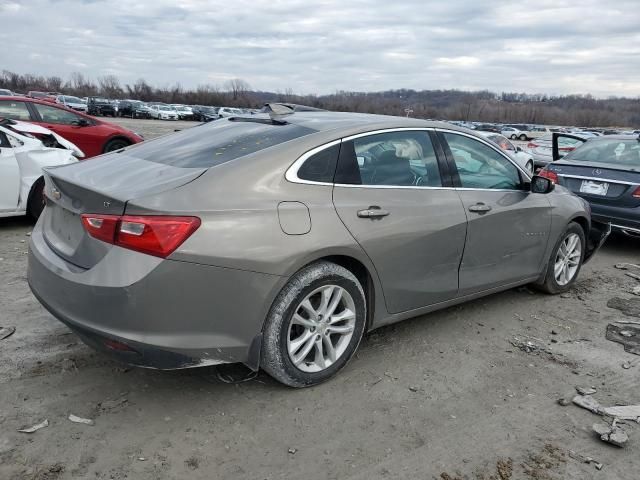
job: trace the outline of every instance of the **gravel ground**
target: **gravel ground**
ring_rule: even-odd
[[[300,390],[286,389],[262,373],[246,383],[230,384],[220,381],[220,374],[241,378],[245,371],[236,366],[167,372],[127,368],[91,351],[41,307],[26,286],[27,236],[33,225],[26,219],[0,219],[0,326],[14,325],[16,333],[0,342],[0,478],[5,479],[178,479],[187,478],[281,479],[369,479],[374,478],[503,480],[508,479],[637,479],[640,468],[640,428],[632,421],[623,426],[631,439],[623,449],[602,442],[591,430],[600,417],[574,405],[562,406],[557,403],[559,397],[572,398],[576,386],[596,387],[595,397],[604,405],[640,404],[640,358],[604,338],[607,323],[631,318],[606,305],[611,297],[631,298],[630,289],[640,283],[613,265],[640,259],[640,241],[614,235],[586,268],[569,294],[551,297],[523,287],[377,330],[365,337],[356,358],[335,379],[317,387]],[[193,123],[134,121],[147,137]],[[16,430],[48,419],[49,426],[29,435]],[[94,426],[69,422],[69,413],[96,421]],[[518,348],[518,340],[544,347],[544,351]],[[589,456],[603,465],[601,470],[580,460]]]

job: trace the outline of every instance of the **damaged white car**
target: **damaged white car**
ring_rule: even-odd
[[[28,214],[37,219],[44,207],[44,200],[43,191],[44,185],[42,168],[51,166],[64,165],[76,162],[86,155],[75,145],[52,131],[38,125],[6,119],[0,119],[0,217],[16,216]]]

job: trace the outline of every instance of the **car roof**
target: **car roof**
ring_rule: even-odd
[[[343,134],[353,134],[380,129],[401,128],[440,128],[469,133],[470,130],[443,122],[430,121],[412,118],[382,115],[347,112],[319,111],[300,111],[280,117],[282,121],[292,124],[303,126],[318,132],[322,132],[340,129]],[[251,118],[269,118],[263,114],[257,114]]]

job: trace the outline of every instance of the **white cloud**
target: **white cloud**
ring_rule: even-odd
[[[520,0],[516,7],[501,0],[443,2],[439,0],[405,0],[396,3],[385,0],[316,0],[207,0],[33,0],[22,2],[0,0],[3,23],[0,38],[13,48],[0,50],[0,66],[11,71],[67,77],[74,70],[94,78],[113,72],[126,84],[141,78],[158,85],[179,84],[188,87],[240,77],[259,90],[283,90],[290,88],[299,93],[328,93],[338,90],[381,90],[395,88],[434,89],[460,88],[557,93],[592,93],[596,95],[640,95],[637,78],[640,71],[640,11],[635,0],[610,0],[604,7],[600,0]]]

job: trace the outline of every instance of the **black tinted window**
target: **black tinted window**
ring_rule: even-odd
[[[438,187],[442,185],[437,158],[428,133],[421,131],[410,131],[405,131],[377,134],[361,137],[342,145],[342,149],[346,152],[340,154],[340,164],[335,178],[335,183],[392,186],[409,186]]]
[[[225,120],[221,120],[195,127],[150,141],[146,141],[128,148],[131,155],[142,159],[178,167],[193,168],[212,167],[315,132],[311,129],[296,125],[278,125],[250,122],[236,122]]]
[[[340,145],[338,144],[325,149],[313,155],[307,159],[298,171],[298,178],[305,180],[329,183],[333,182],[337,159],[340,151]]]

